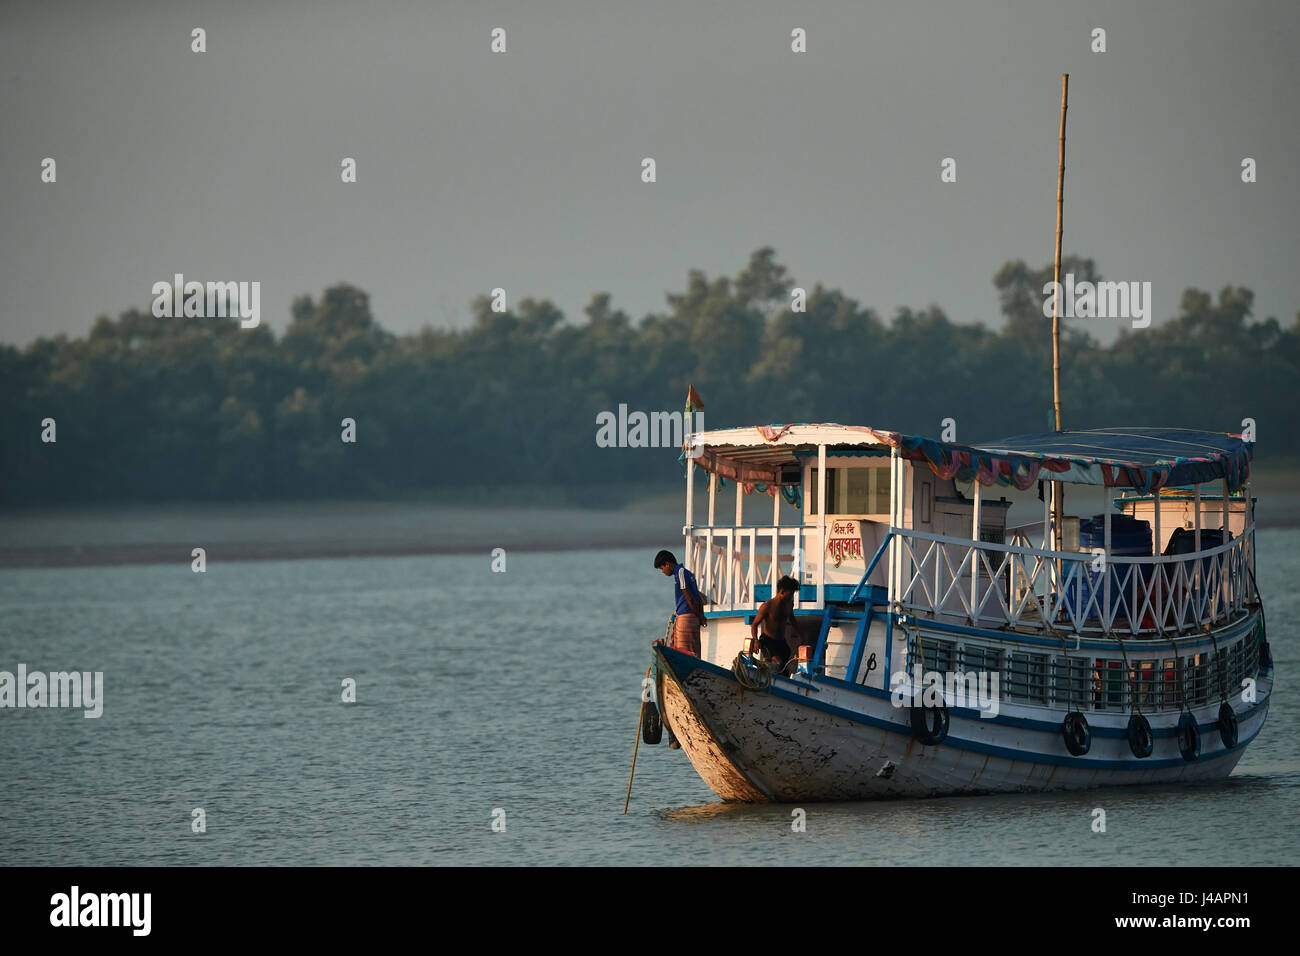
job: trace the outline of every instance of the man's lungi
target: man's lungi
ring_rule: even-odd
[[[699,657],[701,653],[700,622],[693,614],[678,614],[675,618],[672,632],[669,642],[671,648]]]

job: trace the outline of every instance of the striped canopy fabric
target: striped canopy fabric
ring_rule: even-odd
[[[940,477],[991,484],[1013,485],[1022,489],[1041,479],[1132,488],[1145,493],[1167,486],[1227,480],[1229,491],[1237,491],[1248,478],[1254,446],[1239,435],[1169,427],[1111,427],[1015,436],[971,445],[944,443],[922,437],[877,433],[910,460],[926,461]]]

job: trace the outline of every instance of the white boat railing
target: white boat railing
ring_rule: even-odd
[[[1100,552],[1062,552],[1038,548],[1016,534],[1008,545],[973,541],[902,529],[892,529],[900,563],[893,601],[913,613],[931,617],[957,619],[976,626],[1031,628],[1074,633],[1121,633],[1150,636],[1185,633],[1227,620],[1245,608],[1254,598],[1253,524],[1238,539],[1194,554],[1139,556],[1104,555]]]
[[[790,575],[798,579],[806,553],[819,554],[820,529],[814,526],[735,526],[693,527],[687,533],[687,553],[685,564],[694,572],[708,610],[732,610],[752,608],[756,604],[755,593],[758,585],[767,585],[773,594],[779,577]]]
[[[895,528],[891,531],[897,571],[890,603],[914,614],[984,627],[1026,628],[1074,634],[1178,635],[1229,620],[1255,599],[1253,525],[1232,541],[1194,554],[1135,556],[1042,549],[1014,532],[1006,545]],[[764,584],[771,595],[779,578],[787,573],[808,586],[803,570],[819,572],[820,530],[817,526],[698,526],[688,530],[686,565],[693,570],[709,611],[751,610],[757,603],[756,588]]]

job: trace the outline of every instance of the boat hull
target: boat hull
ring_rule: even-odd
[[[728,669],[659,645],[654,648],[660,705],[666,721],[700,776],[723,801],[757,802],[849,801],[958,794],[1083,789],[1106,786],[1200,782],[1227,777],[1265,721],[1271,678],[1261,675],[1257,703],[1237,706],[1239,743],[1225,748],[1217,726],[1218,701],[1194,711],[1202,739],[1199,756],[1189,762],[1181,757],[1175,735],[1177,713],[1153,714],[1154,750],[1149,758],[1134,758],[1124,733],[1128,714],[1087,714],[1094,738],[1087,756],[1071,757],[1059,731],[1064,712],[1022,709],[987,720],[975,710],[951,708],[948,735],[937,745],[925,746],[912,734],[908,711],[888,694],[838,682],[778,678],[767,691],[743,688]]]

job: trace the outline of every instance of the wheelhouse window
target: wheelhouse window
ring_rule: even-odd
[[[891,471],[888,467],[827,467],[827,514],[840,515],[887,515],[890,509]],[[808,498],[811,504],[808,515],[821,514],[819,503],[820,479],[818,467],[813,466],[810,473],[810,486]]]

